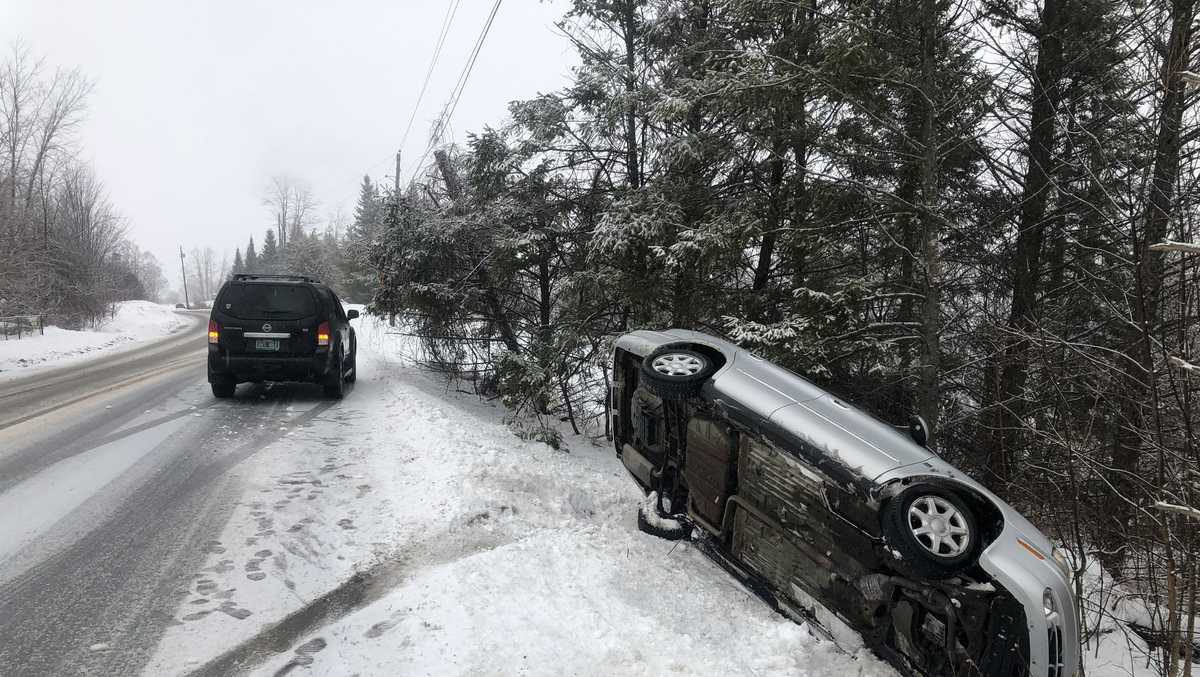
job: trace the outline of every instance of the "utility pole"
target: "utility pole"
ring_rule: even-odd
[[[400,185],[401,163],[401,151],[397,150],[395,157],[394,194],[398,200]]]
[[[181,271],[183,283],[183,288],[185,295],[185,308],[190,309],[190,303],[188,296],[186,278],[186,271],[184,263],[184,253],[181,246],[179,247],[181,266]]]

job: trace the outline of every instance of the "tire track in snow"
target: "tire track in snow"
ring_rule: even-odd
[[[475,534],[468,524],[466,529],[454,533],[467,538],[449,538],[445,535],[406,547],[405,558],[378,562],[366,570],[357,572],[337,587],[309,602],[305,606],[266,628],[258,634],[189,673],[186,677],[225,677],[232,674],[244,674],[275,656],[287,653],[299,639],[351,613],[376,601],[420,571],[500,548],[516,541],[511,536],[482,531]],[[276,672],[276,677],[282,677],[311,659],[312,650],[301,650],[312,644],[314,640],[296,648],[297,657]]]

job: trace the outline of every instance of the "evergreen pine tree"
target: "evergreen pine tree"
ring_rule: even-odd
[[[379,193],[378,187],[373,184],[368,176],[364,176],[360,189],[360,195],[355,208],[354,219],[346,234],[345,243],[338,256],[346,297],[359,301],[370,300],[376,279],[376,275],[369,262],[370,249],[381,229],[383,205]]]
[[[360,195],[355,208],[353,225],[346,237],[351,240],[369,242],[374,235],[381,220],[381,205],[378,187],[373,184],[368,175],[364,175],[360,190]]]
[[[274,229],[267,229],[262,251],[259,258],[259,272],[264,273],[274,273],[279,272],[282,263],[278,247],[276,235]]]
[[[253,237],[251,236],[248,244],[246,248],[246,253],[244,259],[244,264],[246,272],[254,273],[259,271],[259,259],[255,249]]]
[[[235,257],[232,266],[232,272],[236,274],[245,272],[245,268],[240,248],[235,250]]]

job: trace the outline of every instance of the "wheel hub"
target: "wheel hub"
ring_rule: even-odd
[[[691,376],[700,372],[705,367],[701,360],[691,355],[675,353],[667,353],[654,359],[651,366],[658,373],[669,376]]]
[[[952,558],[962,555],[970,545],[971,541],[970,529],[962,512],[949,501],[939,496],[926,495],[919,497],[910,504],[908,515],[909,526],[913,535],[925,550],[939,558]]]

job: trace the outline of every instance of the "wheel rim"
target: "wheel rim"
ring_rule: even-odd
[[[939,496],[927,495],[919,497],[911,503],[908,512],[908,520],[912,534],[925,550],[939,558],[953,558],[961,555],[967,551],[971,540],[970,530],[965,515],[949,501]]]
[[[668,376],[692,376],[701,372],[706,364],[696,356],[679,353],[666,353],[654,359],[651,366],[655,372]]]

